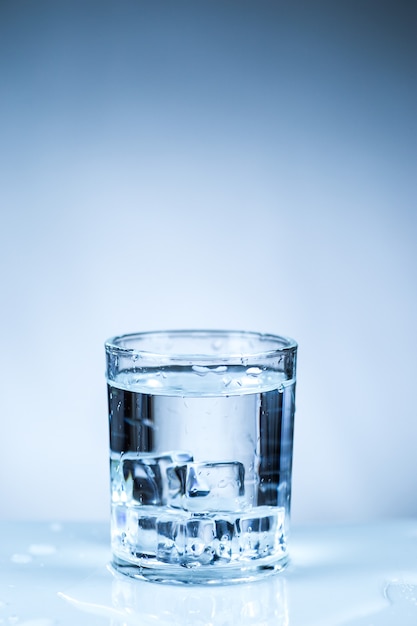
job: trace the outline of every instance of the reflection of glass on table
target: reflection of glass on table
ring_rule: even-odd
[[[112,599],[113,615],[119,613],[120,617],[113,618],[112,626],[128,626],[140,623],[144,626],[156,623],[160,626],[182,626],[186,623],[195,625],[218,624],[237,624],[241,626],[260,626],[261,624],[279,626],[289,626],[286,580],[279,575],[263,583],[252,583],[229,586],[225,595],[223,588],[210,586],[182,587],[168,585],[159,587],[157,603],[146,584],[115,572],[112,584]]]

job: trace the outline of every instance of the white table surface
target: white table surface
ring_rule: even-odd
[[[401,520],[367,525],[293,528],[291,542],[292,561],[286,571],[257,582],[218,587],[164,585],[133,580],[123,575],[114,574],[108,564],[110,558],[108,525],[104,524],[68,523],[1,523],[0,568],[0,624],[22,626],[128,626],[133,625],[152,626],[417,626],[417,520]]]

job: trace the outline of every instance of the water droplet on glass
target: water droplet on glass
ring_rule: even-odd
[[[219,372],[223,372],[227,371],[227,366],[219,366],[215,368],[214,371]]]
[[[212,349],[218,352],[222,347],[223,342],[222,341],[221,339],[215,339],[212,343]]]
[[[258,367],[251,367],[246,370],[247,375],[254,376],[258,376],[263,371]]]
[[[196,372],[197,374],[202,376],[207,374],[210,370],[208,367],[196,365],[192,365],[192,370]]]
[[[152,378],[147,381],[147,385],[152,388],[162,387],[162,383],[154,378],[152,380]]]

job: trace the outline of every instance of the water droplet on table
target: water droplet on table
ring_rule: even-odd
[[[29,553],[35,556],[44,556],[53,554],[57,551],[56,550],[55,546],[47,544],[32,544],[29,548]]]
[[[28,554],[20,554],[16,553],[11,556],[11,560],[13,563],[20,564],[26,564],[31,562],[32,561],[32,557]]]

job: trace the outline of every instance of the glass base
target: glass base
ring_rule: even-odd
[[[247,562],[236,564],[228,564],[212,566],[200,566],[190,567],[159,563],[155,565],[132,564],[114,555],[111,565],[117,571],[132,578],[166,584],[193,585],[222,585],[246,582],[253,582],[281,571],[287,566],[289,560],[287,555],[283,556],[278,560],[274,557],[262,559],[262,564],[256,564]]]

